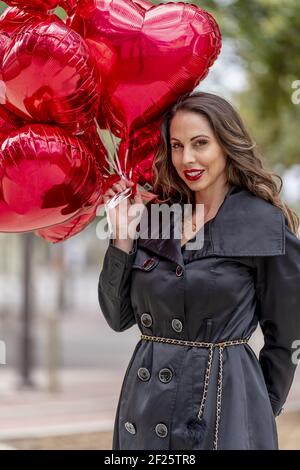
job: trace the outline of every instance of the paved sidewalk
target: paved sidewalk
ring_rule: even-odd
[[[20,449],[21,450],[111,450],[112,446],[112,431],[99,432],[63,435],[34,438],[28,438],[8,440],[0,446],[0,450]],[[300,450],[300,412],[289,412],[277,418],[277,424],[279,440],[279,450]]]
[[[16,448],[35,449],[55,448],[70,449],[110,449],[116,408],[125,370],[120,372],[114,371],[70,369],[61,371],[59,376],[62,391],[54,393],[47,392],[47,381],[44,373],[38,372],[34,375],[35,382],[39,386],[34,390],[20,392],[16,386],[16,377],[14,371],[5,369],[1,371],[0,378],[0,451],[9,445]],[[280,449],[300,449],[300,382],[297,377],[294,383],[283,414],[277,418],[280,445]]]
[[[1,443],[0,441],[0,451],[3,450],[16,450],[16,448],[11,446],[4,443]]]
[[[13,372],[1,372],[0,377],[0,442],[9,439],[48,436],[53,435],[100,431],[110,431],[113,427],[115,412],[123,378],[122,373],[93,370],[68,370],[60,373],[61,392],[51,393],[47,392],[47,384],[45,375],[41,373],[35,374],[35,381],[40,386],[34,390],[20,391],[16,388],[16,378]]]

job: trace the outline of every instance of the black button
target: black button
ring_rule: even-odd
[[[143,266],[143,268],[147,270],[151,269],[155,263],[155,259],[153,258],[148,258],[144,261]]]
[[[125,426],[126,429],[129,433],[134,434],[136,433],[136,429],[134,425],[132,424],[134,423],[127,422],[126,421]]]
[[[142,367],[138,369],[138,377],[143,381],[148,381],[150,377],[150,373],[148,369],[146,368]]]
[[[141,321],[142,325],[146,327],[150,327],[152,324],[152,318],[150,314],[148,313],[143,313],[141,316]]]
[[[181,265],[177,265],[176,270],[176,276],[177,276],[179,277],[183,275],[183,267]]]
[[[182,322],[178,319],[173,319],[172,322],[172,326],[173,330],[177,332],[181,332],[183,328]]]
[[[158,436],[163,438],[167,436],[168,432],[168,429],[166,425],[162,423],[160,423],[156,425],[155,429],[156,433]]]
[[[171,370],[168,368],[164,368],[159,371],[159,380],[164,383],[169,383],[172,378],[173,374]]]

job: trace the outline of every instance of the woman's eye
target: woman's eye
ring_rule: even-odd
[[[195,142],[196,145],[199,146],[197,145],[201,146],[206,144],[208,142],[205,140],[199,140]],[[182,146],[181,144],[175,143],[171,145],[171,148],[175,149]]]

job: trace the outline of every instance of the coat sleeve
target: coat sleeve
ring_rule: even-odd
[[[111,237],[104,258],[102,270],[99,277],[98,288],[98,299],[103,314],[108,324],[114,331],[121,332],[133,326],[136,322],[130,299],[131,268],[134,261],[137,249],[137,241],[135,238],[133,248],[129,254],[114,245]]]
[[[264,345],[259,354],[259,361],[262,369],[273,411],[276,417],[281,413],[291,387],[297,365],[292,356],[295,351],[293,342],[300,339],[300,240],[289,230],[286,219],[285,232],[285,254],[272,256],[257,257],[257,286],[259,321],[264,337]]]

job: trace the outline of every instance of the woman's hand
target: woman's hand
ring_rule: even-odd
[[[107,216],[112,234],[112,236],[115,240],[114,245],[123,249],[128,252],[132,249],[134,236],[135,236],[136,230],[146,206],[143,202],[141,194],[137,188],[136,193],[133,198],[128,197],[122,200],[115,206],[107,209]],[[103,196],[103,200],[106,205],[116,194],[127,188],[131,188],[135,185],[133,182],[126,179],[120,179],[118,182],[114,183],[112,187],[106,191]]]

